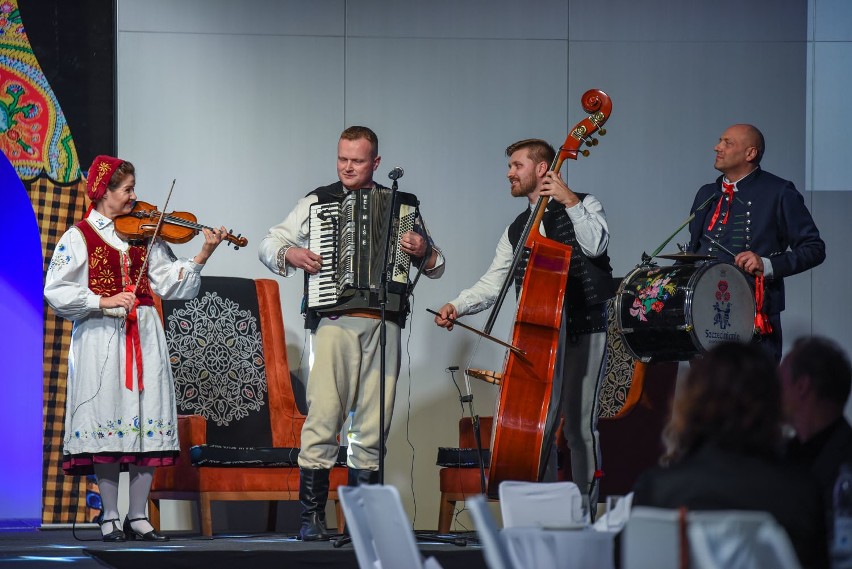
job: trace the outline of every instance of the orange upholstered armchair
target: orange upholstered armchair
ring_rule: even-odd
[[[156,468],[150,496],[149,511],[151,522],[159,528],[159,502],[164,499],[197,501],[202,534],[212,536],[211,502],[229,500],[262,500],[270,502],[269,531],[275,530],[277,501],[298,500],[299,474],[297,459],[304,416],[298,409],[292,377],[289,370],[278,284],[275,280],[204,276],[198,297],[188,301],[162,301],[157,304],[164,323],[174,377],[179,417],[178,426],[181,452],[176,466]],[[341,460],[331,473],[329,499],[335,502],[338,528],[343,528],[342,510],[338,502],[337,486],[346,484],[345,456],[341,451]]]

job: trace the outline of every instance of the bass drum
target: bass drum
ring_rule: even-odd
[[[755,299],[752,288],[745,274],[734,265],[720,262],[704,262],[669,266],[639,266],[621,282],[616,295],[616,312],[619,332],[633,355],[642,361],[685,361],[712,348],[715,344],[727,341],[751,342],[754,333]]]

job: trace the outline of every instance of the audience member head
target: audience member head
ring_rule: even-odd
[[[849,358],[838,344],[827,338],[816,336],[808,336],[797,339],[789,353],[783,359],[780,368],[780,379],[782,394],[782,403],[785,416],[796,430],[797,436],[804,441],[839,418],[842,414],[852,386],[852,368]]]
[[[662,460],[663,464],[677,461],[704,444],[710,444],[729,451],[746,454],[775,455],[781,448],[781,417],[780,388],[775,364],[756,346],[730,342],[717,345],[701,358],[694,360],[688,373],[676,391],[671,418],[663,433],[666,453]]]

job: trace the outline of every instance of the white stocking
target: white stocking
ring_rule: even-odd
[[[120,470],[120,463],[99,463],[93,465],[97,480],[103,508],[103,520],[119,519],[118,504],[118,490]],[[111,523],[101,526],[102,535],[106,535],[117,529],[121,529],[121,523],[115,524]]]
[[[146,508],[153,477],[154,467],[144,467],[131,464],[129,469],[130,475],[129,504],[127,519],[132,520],[142,518],[146,518]],[[131,522],[132,529],[138,533],[144,534],[154,530],[153,526],[145,519]]]

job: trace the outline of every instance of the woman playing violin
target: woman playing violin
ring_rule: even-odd
[[[204,229],[204,242],[199,253],[191,259],[177,259],[168,245],[158,237],[138,243],[125,242],[115,230],[115,219],[132,211],[135,200],[135,167],[129,162],[108,156],[97,156],[88,172],[87,193],[92,202],[84,219],[69,229],[59,240],[47,272],[44,296],[56,315],[74,321],[70,345],[66,399],[63,470],[69,474],[96,474],[103,504],[101,528],[104,542],[139,538],[146,541],[163,541],[169,538],[156,533],[144,514],[155,466],[173,464],[179,451],[176,403],[167,345],[161,321],[153,305],[152,291],[167,299],[188,299],[199,293],[201,268],[228,232],[223,227],[216,230]],[[130,470],[129,508],[122,526],[117,507],[120,469]]]

